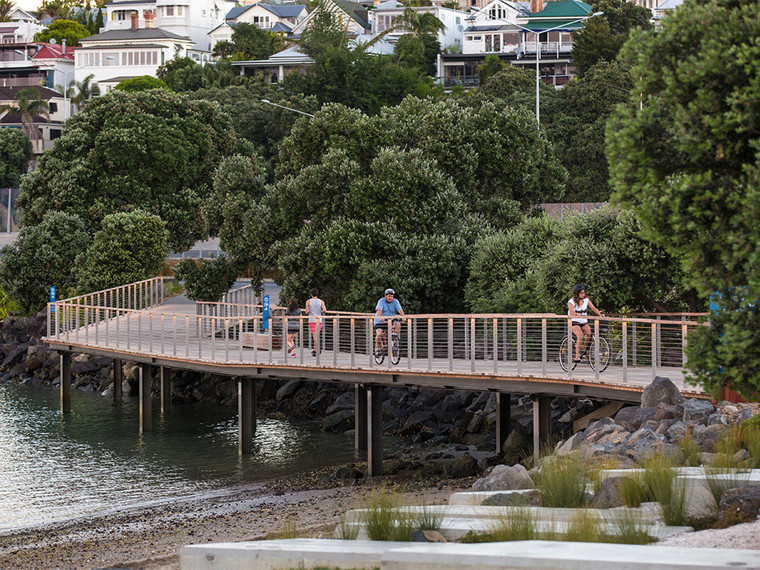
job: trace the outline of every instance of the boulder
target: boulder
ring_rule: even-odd
[[[682,406],[678,405],[672,405],[664,403],[661,403],[657,405],[654,419],[657,421],[677,419],[681,419],[684,414],[684,410]]]
[[[532,444],[531,440],[519,429],[512,429],[509,433],[502,447],[502,451],[506,454],[511,453],[515,453],[527,448]]]
[[[499,492],[488,496],[480,503],[484,506],[499,506],[503,507],[520,506],[542,506],[543,498],[540,492],[536,489],[528,489],[526,490],[519,490]]]
[[[429,411],[420,411],[412,414],[406,421],[399,432],[403,436],[407,436],[418,433],[421,430],[425,423],[434,420],[434,414]]]
[[[353,391],[349,391],[342,394],[336,399],[334,403],[327,408],[325,413],[329,415],[336,411],[340,410],[351,409],[353,410],[355,406],[355,395]]]
[[[718,517],[719,525],[726,526],[747,522],[752,522],[757,520],[760,509],[760,485],[756,484],[751,484],[728,490],[722,494],[720,504],[718,510]]]
[[[322,431],[345,431],[354,427],[353,424],[354,414],[353,410],[342,410],[325,417],[322,421]]]
[[[582,432],[578,432],[563,442],[559,442],[555,450],[555,454],[561,456],[569,454],[580,449],[585,441],[585,434]]]
[[[483,429],[484,421],[483,411],[479,410],[475,412],[466,429],[468,433],[479,433]]]
[[[694,428],[694,438],[697,444],[702,451],[710,453],[715,453],[718,442],[722,439],[729,433],[730,429],[728,426],[720,424],[717,424],[704,427],[699,425]]]
[[[657,413],[656,407],[647,407],[631,406],[621,409],[615,416],[614,421],[625,429],[630,432],[634,432],[640,428],[642,424],[649,420],[654,419]]]
[[[683,404],[683,416],[682,418],[684,422],[695,422],[706,423],[714,412],[715,408],[709,401],[693,398],[685,400]]]
[[[19,363],[23,360],[26,355],[26,347],[20,345],[16,345],[7,355],[0,365],[0,367],[5,368],[9,368]]]
[[[641,408],[654,407],[661,403],[672,405],[682,404],[684,399],[679,390],[670,379],[657,376],[644,390],[641,397]]]
[[[510,490],[519,489],[529,489],[534,488],[534,484],[525,467],[519,464],[513,466],[501,465],[496,465],[491,472],[487,476],[480,479],[473,484],[473,490],[478,491]]]
[[[465,453],[464,455],[455,459],[444,465],[444,474],[449,477],[454,478],[460,478],[469,477],[476,474],[478,471],[478,462],[469,453]]]
[[[594,495],[590,502],[589,507],[599,509],[606,509],[623,506],[624,504],[622,497],[622,482],[625,477],[608,477],[603,480],[598,490]]]
[[[290,380],[278,389],[276,395],[276,402],[280,403],[279,402],[284,399],[289,397],[295,393],[301,386],[302,382],[299,380]]]

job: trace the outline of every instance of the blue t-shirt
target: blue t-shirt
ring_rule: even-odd
[[[402,310],[401,306],[398,300],[395,297],[392,302],[388,303],[385,299],[385,296],[378,301],[375,310],[375,314],[379,308],[381,311],[381,315],[387,317],[396,315],[400,311]],[[386,322],[385,320],[377,318],[374,319],[374,324],[380,324]]]

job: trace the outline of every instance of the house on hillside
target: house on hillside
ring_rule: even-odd
[[[366,34],[371,32],[369,11],[365,5],[347,0],[324,0],[322,4],[310,13],[291,30],[291,36],[300,37],[300,34],[309,26],[311,21],[319,14],[321,10],[325,9],[335,14],[338,20],[348,35],[355,36]]]
[[[412,7],[408,9],[421,14],[431,13],[444,24],[444,28],[437,33],[437,38],[442,48],[450,46],[456,46],[457,50],[462,50],[463,46],[462,38],[468,16],[467,12],[432,5],[426,6]],[[376,5],[370,13],[371,17],[371,33],[376,34],[391,30],[386,36],[392,44],[399,37],[409,32],[398,25],[398,20],[408,7],[397,0],[387,0]]]
[[[0,44],[19,44],[34,42],[34,35],[44,28],[37,19],[30,13],[20,8],[13,8],[8,15],[8,20],[0,23]]]
[[[109,91],[122,80],[146,75],[155,76],[159,66],[176,57],[192,56],[194,43],[190,38],[153,26],[152,14],[145,14],[146,27],[140,28],[137,15],[133,12],[132,27],[128,29],[113,29],[80,40],[81,46],[75,53],[75,80],[80,81],[93,74],[93,82],[98,84],[102,93]],[[210,59],[210,53],[194,52],[196,56]]]
[[[64,100],[61,94],[47,87],[38,87],[40,99],[47,101],[50,111],[50,117],[34,116],[34,124],[36,132],[31,134],[30,139],[32,143],[34,154],[34,162],[46,150],[52,148],[54,141],[61,136],[64,119]],[[26,125],[23,124],[20,115],[9,111],[0,114],[0,128],[8,128],[25,129]],[[20,90],[29,88],[28,86],[17,86],[13,87],[0,87],[0,105],[13,105]]]
[[[25,87],[38,85],[53,88],[57,85],[64,85],[73,80],[74,56],[75,48],[68,48],[64,46],[39,42],[20,44],[0,44],[0,87]]]
[[[242,22],[254,25],[266,30],[287,35],[291,32],[293,28],[307,16],[308,12],[305,5],[299,4],[273,4],[258,3],[245,6],[237,6],[228,12],[225,22],[209,32],[209,45],[213,48],[219,41],[231,41],[232,33],[236,24]]]
[[[494,0],[482,10],[474,10],[464,34],[463,54],[444,54],[440,56],[438,69],[439,77],[445,86],[458,85],[470,86],[478,84],[477,69],[487,55],[496,55],[507,64],[534,70],[538,61],[540,77],[546,83],[559,87],[567,83],[576,74],[572,59],[572,32],[583,28],[583,23],[591,14],[591,6],[581,0],[560,0],[549,2],[544,6],[543,0],[532,0],[529,7],[522,3],[514,3],[503,0]]]

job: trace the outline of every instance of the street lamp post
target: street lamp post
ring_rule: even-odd
[[[303,111],[282,105],[272,102],[267,99],[260,99],[261,102],[277,107],[297,113],[305,115],[309,117],[314,117],[314,115]]]

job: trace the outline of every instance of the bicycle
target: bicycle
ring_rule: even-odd
[[[579,363],[586,358],[592,370],[596,370],[595,335],[592,334],[587,343],[585,349],[581,351],[580,358],[571,362],[573,371]],[[602,337],[598,338],[599,346],[599,373],[604,372],[609,365],[611,358],[611,352],[608,341]],[[558,355],[560,364],[563,370],[567,372],[567,361],[568,337],[565,336],[560,346]],[[577,337],[573,334],[574,342],[577,342]]]
[[[379,365],[382,364],[388,352],[387,334],[385,330],[381,328],[381,339],[382,345],[380,350],[375,350],[374,355],[375,362]],[[400,361],[400,339],[398,334],[392,331],[391,336],[391,363],[396,366]]]

